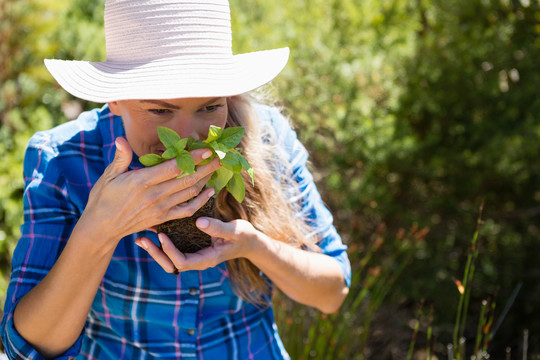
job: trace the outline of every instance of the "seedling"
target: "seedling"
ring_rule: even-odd
[[[139,158],[140,162],[147,167],[156,165],[170,159],[176,158],[178,168],[182,170],[180,177],[192,174],[197,170],[194,161],[190,154],[190,151],[204,148],[210,149],[213,153],[211,157],[203,161],[199,166],[207,163],[217,156],[223,166],[214,172],[207,185],[214,188],[216,194],[220,192],[225,187],[233,196],[238,202],[242,202],[245,196],[245,185],[241,173],[245,169],[250,176],[252,181],[252,185],[254,185],[254,171],[246,159],[236,147],[240,142],[246,130],[242,127],[229,127],[224,129],[214,126],[210,126],[207,139],[202,141],[194,139],[193,137],[186,138],[182,138],[173,130],[163,127],[158,127],[158,135],[160,140],[167,149],[161,156],[156,154],[147,154]]]
[[[162,155],[150,154],[141,156],[139,160],[142,164],[148,167],[157,165],[167,160],[175,158],[178,168],[182,170],[181,177],[195,173],[197,167],[205,164],[218,157],[222,166],[213,173],[206,186],[214,188],[216,195],[225,188],[240,203],[245,199],[245,184],[241,174],[244,169],[250,176],[252,185],[254,185],[254,171],[247,160],[236,147],[240,142],[246,130],[242,127],[229,127],[224,129],[214,126],[210,126],[207,139],[202,141],[192,137],[182,138],[173,130],[163,127],[158,127],[158,137],[166,148]],[[157,226],[157,231],[165,233],[182,253],[192,253],[211,245],[211,237],[200,230],[195,226],[195,222],[198,217],[205,216],[214,217],[214,199],[212,198],[191,217],[168,221]],[[209,158],[196,165],[189,151],[203,148],[209,149],[213,152]]]

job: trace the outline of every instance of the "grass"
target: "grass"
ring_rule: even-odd
[[[414,259],[415,254],[428,232],[427,228],[421,229],[415,224],[409,230],[401,229],[391,236],[382,223],[373,233],[365,246],[359,246],[360,241],[356,241],[349,249],[353,277],[350,293],[338,314],[326,315],[288,299],[282,293],[276,296],[274,305],[276,321],[286,348],[293,359],[380,359],[377,349],[370,349],[370,337],[377,312],[381,310],[393,286]],[[470,317],[471,295],[480,252],[483,207],[481,206],[463,271],[463,277],[455,282],[459,297],[450,343],[445,346],[437,342],[438,326],[435,321],[435,313],[433,305],[428,307],[421,302],[411,326],[411,334],[409,346],[401,355],[406,356],[407,360],[419,358],[429,360],[445,357],[450,360],[477,360],[490,358],[489,350],[490,344],[497,330],[514,302],[520,287],[516,288],[496,322],[496,294],[481,301],[477,323],[473,324]],[[522,360],[527,359],[528,331],[523,334]],[[419,333],[425,334],[425,340],[420,341]],[[511,356],[510,347],[507,351],[507,359]],[[446,354],[441,353],[441,349],[446,349]],[[422,347],[417,349],[421,341]]]
[[[415,251],[428,232],[427,228],[421,229],[415,224],[409,230],[401,229],[394,235],[390,236],[386,233],[386,227],[382,223],[375,231],[366,247],[351,246],[349,253],[352,266],[352,283],[350,293],[338,314],[326,315],[302,305],[293,302],[280,293],[274,300],[276,321],[286,348],[293,359],[366,359],[367,345],[373,319],[395,283],[413,259]]]
[[[490,343],[501,324],[514,302],[521,287],[521,282],[516,288],[508,301],[497,322],[495,322],[496,294],[492,297],[482,300],[476,330],[474,334],[474,347],[464,334],[468,324],[469,307],[471,299],[471,292],[479,254],[481,228],[483,223],[482,219],[483,203],[478,214],[476,229],[472,238],[471,245],[465,266],[462,280],[455,280],[456,287],[460,295],[455,318],[452,340],[446,347],[447,353],[445,357],[449,360],[462,360],[466,359],[477,360],[491,358],[489,350]],[[423,302],[416,315],[417,319],[415,323],[408,353],[407,360],[412,359],[417,338],[422,320],[427,316],[422,312]],[[434,343],[432,339],[433,327],[433,310],[431,310],[427,327],[427,340],[426,359],[431,360],[432,347]],[[528,330],[525,330],[523,335],[522,354],[522,359],[527,360],[528,336]],[[507,348],[506,355],[507,359],[511,359],[511,349]],[[470,355],[466,352],[471,348]]]

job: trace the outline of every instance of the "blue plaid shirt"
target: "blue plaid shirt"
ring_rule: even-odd
[[[186,271],[177,276],[166,273],[147,253],[135,244],[135,238],[144,235],[157,242],[156,235],[150,231],[127,236],[120,241],[95,297],[84,329],[76,343],[59,358],[118,359],[289,359],[274,322],[271,300],[267,298],[268,306],[259,308],[242,300],[232,291],[225,263],[203,271]],[[91,188],[114,158],[116,138],[125,134],[121,118],[113,115],[106,104],[103,108],[84,113],[76,120],[37,134],[30,140],[25,159],[24,223],[21,228],[22,235],[13,254],[11,279],[7,293],[1,331],[7,355],[13,359],[43,359],[20,335],[14,327],[13,314],[17,302],[44,277],[54,264],[69,238],[72,230],[85,208]],[[289,153],[295,176],[301,191],[302,210],[322,238],[320,245],[324,252],[338,261],[342,268],[346,282],[350,285],[350,266],[345,247],[332,224],[332,216],[323,204],[306,165],[307,153],[286,121],[276,109],[260,105],[257,110],[262,121],[269,121],[275,130],[277,138]],[[135,156],[131,169],[142,167]]]

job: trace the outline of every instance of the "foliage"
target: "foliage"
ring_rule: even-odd
[[[540,11],[538,3],[495,1],[471,1],[466,3],[455,1],[424,1],[417,14],[423,23],[417,34],[417,54],[403,64],[404,72],[399,82],[407,89],[400,97],[396,111],[395,138],[407,138],[416,145],[406,158],[395,153],[386,160],[382,170],[395,176],[390,191],[394,200],[387,214],[396,217],[429,220],[435,241],[428,242],[429,261],[417,261],[411,271],[411,279],[421,279],[422,274],[436,273],[440,284],[447,282],[466,259],[468,248],[467,229],[474,228],[475,210],[481,202],[485,202],[485,228],[481,260],[477,269],[478,283],[470,295],[477,299],[500,288],[499,298],[507,300],[518,282],[524,281],[523,289],[503,327],[495,337],[492,351],[499,352],[516,342],[515,337],[523,328],[532,326],[539,332],[538,324],[530,323],[533,316],[529,304],[538,294],[539,289],[533,256],[539,250],[538,237],[540,163],[534,160],[540,150],[538,120],[540,101],[537,95],[540,73],[535,59],[540,55],[539,29]],[[445,309],[456,307],[457,299],[438,285],[421,280],[423,284],[413,281],[402,285],[418,290],[418,297],[437,298],[436,313],[444,320]]]
[[[477,220],[477,227],[472,239],[469,252],[465,266],[462,280],[454,280],[460,295],[459,298],[451,343],[447,344],[447,358],[451,360],[462,360],[467,358],[467,348],[472,349],[471,359],[489,359],[488,347],[495,332],[494,326],[495,300],[491,298],[482,301],[475,336],[475,343],[473,348],[471,343],[465,336],[465,329],[469,321],[468,320],[469,315],[468,310],[471,298],[471,291],[473,284],[479,252],[480,242],[480,231],[483,224],[482,216],[483,204],[480,208],[480,213]],[[431,359],[431,352],[433,344],[433,326],[434,310],[432,305],[429,315],[423,314],[423,302],[418,312],[408,353],[407,360],[412,359],[414,349],[422,318],[428,318],[427,331],[427,338],[426,359]]]
[[[66,38],[68,32],[57,26],[69,17],[69,12],[62,2],[45,0],[21,1],[0,0],[0,87],[0,152],[3,160],[0,164],[0,274],[0,292],[4,293],[7,286],[6,278],[9,273],[10,256],[19,236],[19,227],[22,221],[22,198],[23,188],[22,167],[25,147],[28,140],[34,132],[52,127],[66,120],[64,112],[74,114],[70,109],[79,109],[83,107],[72,101],[55,85],[43,64],[43,58],[50,57],[60,50],[60,45],[72,49],[79,40]],[[99,24],[85,25],[77,22],[71,29],[95,38],[96,29],[100,28]],[[82,55],[82,52],[72,52],[73,56]],[[83,51],[89,51],[92,47],[86,46]]]
[[[363,359],[376,357],[367,345],[372,323],[377,312],[396,282],[399,281],[404,271],[414,258],[414,253],[421,247],[428,232],[427,228],[419,229],[417,223],[407,230],[402,228],[390,235],[384,224],[379,224],[366,245],[357,244],[351,245],[350,258],[352,265],[352,283],[357,285],[351,288],[350,293],[338,314],[326,315],[300,305],[280,294],[274,301],[276,321],[286,348],[293,359]]]
[[[247,160],[236,147],[240,142],[245,131],[244,127],[228,127],[224,129],[211,125],[209,129],[208,138],[202,141],[191,138],[182,138],[172,129],[161,127],[157,128],[159,139],[167,149],[161,156],[156,154],[147,154],[140,157],[140,162],[146,166],[155,166],[169,159],[175,158],[178,168],[182,170],[180,177],[194,173],[196,169],[194,160],[189,151],[206,148],[212,151],[212,155],[198,165],[203,165],[217,157],[223,166],[213,173],[208,182],[208,186],[214,188],[216,194],[225,188],[230,192],[237,201],[241,203],[245,196],[245,183],[240,173],[245,169],[254,184],[254,171]]]
[[[313,321],[301,317],[312,311],[299,305],[279,307],[280,330],[292,353],[311,358],[308,344],[317,344],[317,353],[336,353],[340,348],[319,349],[335,345],[327,335],[337,328],[357,353],[371,353],[370,345],[351,340],[353,335],[369,334],[362,317],[392,306],[412,316],[421,300],[434,309],[433,328],[438,337],[432,352],[443,354],[439,345],[452,342],[452,331],[460,295],[453,285],[453,275],[466,265],[478,204],[485,202],[482,238],[475,270],[475,283],[470,289],[469,316],[481,312],[483,295],[498,292],[498,303],[513,303],[487,349],[499,359],[508,347],[520,352],[522,330],[528,328],[529,353],[540,353],[540,324],[536,319],[540,297],[540,286],[537,255],[540,251],[540,164],[537,159],[540,152],[540,98],[537,93],[540,82],[540,5],[538,0],[325,0],[295,0],[284,2],[231,0],[235,53],[288,46],[292,49],[289,65],[265,92],[278,98],[297,129],[300,138],[310,151],[314,174],[323,197],[334,214],[336,226],[349,246],[355,275],[349,298],[340,314],[326,317],[318,314]],[[8,272],[9,256],[17,240],[22,219],[22,160],[29,135],[74,117],[78,111],[96,106],[73,98],[57,87],[42,65],[42,58],[101,60],[105,58],[102,15],[104,1],[75,0],[67,3],[56,0],[0,0],[0,154],[4,155],[0,168],[0,268],[5,277]],[[361,269],[361,262],[367,257],[370,240],[381,222],[387,223],[389,234],[416,223],[431,230],[426,240],[411,247],[409,264],[376,306],[365,312],[375,293],[377,278],[371,287],[365,284],[370,275]],[[382,266],[400,251],[397,243],[388,240],[371,264]],[[476,341],[477,326],[463,329],[465,336]],[[351,307],[357,297],[363,299],[360,308]]]

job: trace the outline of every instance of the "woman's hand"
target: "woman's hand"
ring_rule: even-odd
[[[193,253],[182,253],[177,249],[169,238],[163,233],[157,234],[161,244],[161,249],[154,244],[151,240],[143,237],[136,239],[136,244],[144,248],[161,266],[166,272],[175,273],[179,271],[194,270],[203,270],[216,266],[222,262],[236,258],[243,257],[249,258],[250,253],[259,239],[265,235],[253,227],[252,224],[244,220],[234,220],[230,222],[223,222],[217,219],[207,218],[199,218],[196,222],[197,227],[211,236],[212,236],[212,246]]]
[[[172,219],[190,216],[200,208],[213,193],[213,188],[201,191],[211,175],[220,165],[217,159],[199,167],[195,173],[181,178],[177,178],[182,172],[178,168],[174,159],[152,167],[131,171],[127,171],[132,159],[132,150],[126,139],[119,137],[116,141],[117,150],[114,160],[107,168],[91,190],[87,206],[77,226],[86,229],[89,234],[95,234],[94,239],[117,240],[108,242],[115,247],[117,242],[124,236],[150,228],[158,224]],[[199,149],[191,153],[197,164],[210,156],[211,152],[206,149]]]

